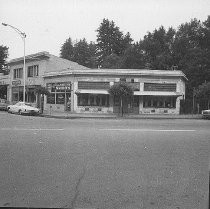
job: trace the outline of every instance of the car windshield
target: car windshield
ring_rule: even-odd
[[[26,105],[29,106],[33,106],[29,103],[19,102],[14,105],[19,106]]]
[[[25,103],[25,105],[30,106],[31,106],[33,105],[29,103]]]

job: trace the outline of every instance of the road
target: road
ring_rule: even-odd
[[[207,208],[208,196],[209,138],[210,134],[210,120],[165,120],[137,119],[58,119],[15,115],[0,111],[0,207],[50,207],[84,209],[197,209]]]

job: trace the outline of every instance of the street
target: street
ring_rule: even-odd
[[[84,209],[201,209],[207,209],[208,195],[209,145],[210,133],[210,120],[158,119],[59,119],[15,115],[0,111],[0,207],[48,207]]]

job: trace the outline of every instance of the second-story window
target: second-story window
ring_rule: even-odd
[[[21,78],[23,78],[23,68],[16,68],[18,69],[14,69],[14,79]]]
[[[39,75],[39,66],[37,65],[32,65],[34,66],[29,66],[28,68],[28,72],[27,73],[28,77],[35,77]]]

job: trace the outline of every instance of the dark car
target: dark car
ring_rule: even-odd
[[[9,104],[9,102],[8,101],[4,99],[0,99],[0,110],[2,110],[6,111]]]
[[[203,110],[202,113],[202,117],[208,119],[210,119],[210,109],[206,110]]]

